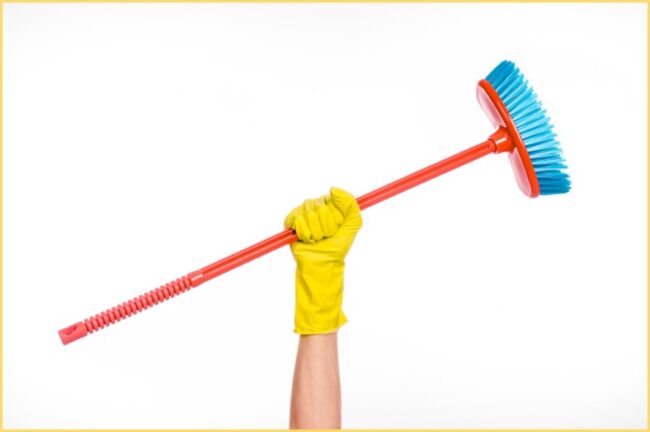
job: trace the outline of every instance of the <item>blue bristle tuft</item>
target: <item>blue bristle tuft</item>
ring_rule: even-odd
[[[541,195],[557,194],[569,192],[571,185],[569,175],[563,170],[567,169],[560,146],[546,113],[533,90],[515,64],[510,61],[503,61],[493,70],[489,73],[486,79],[499,95],[510,115],[531,159],[539,184]]]

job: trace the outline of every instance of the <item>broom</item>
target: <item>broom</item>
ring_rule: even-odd
[[[386,185],[358,198],[358,204],[362,210],[470,162],[492,153],[507,153],[518,185],[524,194],[532,198],[542,195],[567,193],[571,186],[559,143],[544,109],[527,81],[513,62],[503,61],[482,80],[477,85],[477,99],[496,130],[486,141]],[[114,323],[138,313],[270,252],[298,240],[293,230],[286,230],[207,266],[77,323],[60,330],[59,335],[63,344],[67,344]]]

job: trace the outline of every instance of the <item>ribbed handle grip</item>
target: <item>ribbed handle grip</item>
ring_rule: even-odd
[[[273,236],[227,257],[160,287],[59,331],[60,337],[63,343],[67,344],[114,323],[186,291],[220,275],[290,243],[298,239],[292,230],[285,230]],[[496,143],[489,139],[484,142],[377,189],[357,199],[360,209],[365,209],[398,194],[481,157],[496,151]]]
[[[59,331],[60,338],[64,344],[67,344],[96,331],[105,328],[116,322],[140,312],[150,307],[165,301],[192,288],[192,284],[188,276],[184,276],[175,280],[102,312],[88,318],[80,322]]]

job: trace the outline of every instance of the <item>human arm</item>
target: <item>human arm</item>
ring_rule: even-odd
[[[344,260],[362,223],[360,208],[352,195],[340,189],[332,188],[329,194],[314,200],[307,200],[289,214],[285,220],[285,227],[295,230],[299,240],[290,245],[296,264],[295,286],[296,290],[295,321],[295,332],[301,334],[295,368],[291,402],[290,427],[305,429],[329,429],[341,427],[341,398],[337,343],[337,330],[348,321],[342,311]]]
[[[305,335],[300,337],[294,373],[291,401],[290,424],[290,429],[341,429],[341,395],[338,359],[337,332],[320,335]]]

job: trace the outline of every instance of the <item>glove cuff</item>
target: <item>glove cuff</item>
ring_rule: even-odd
[[[294,332],[300,334],[323,334],[335,332],[348,321],[341,309],[343,297],[343,282],[344,264],[340,262],[332,262],[328,265],[312,267],[305,269],[301,266],[297,266],[295,277],[296,296],[295,315],[295,325]]]

